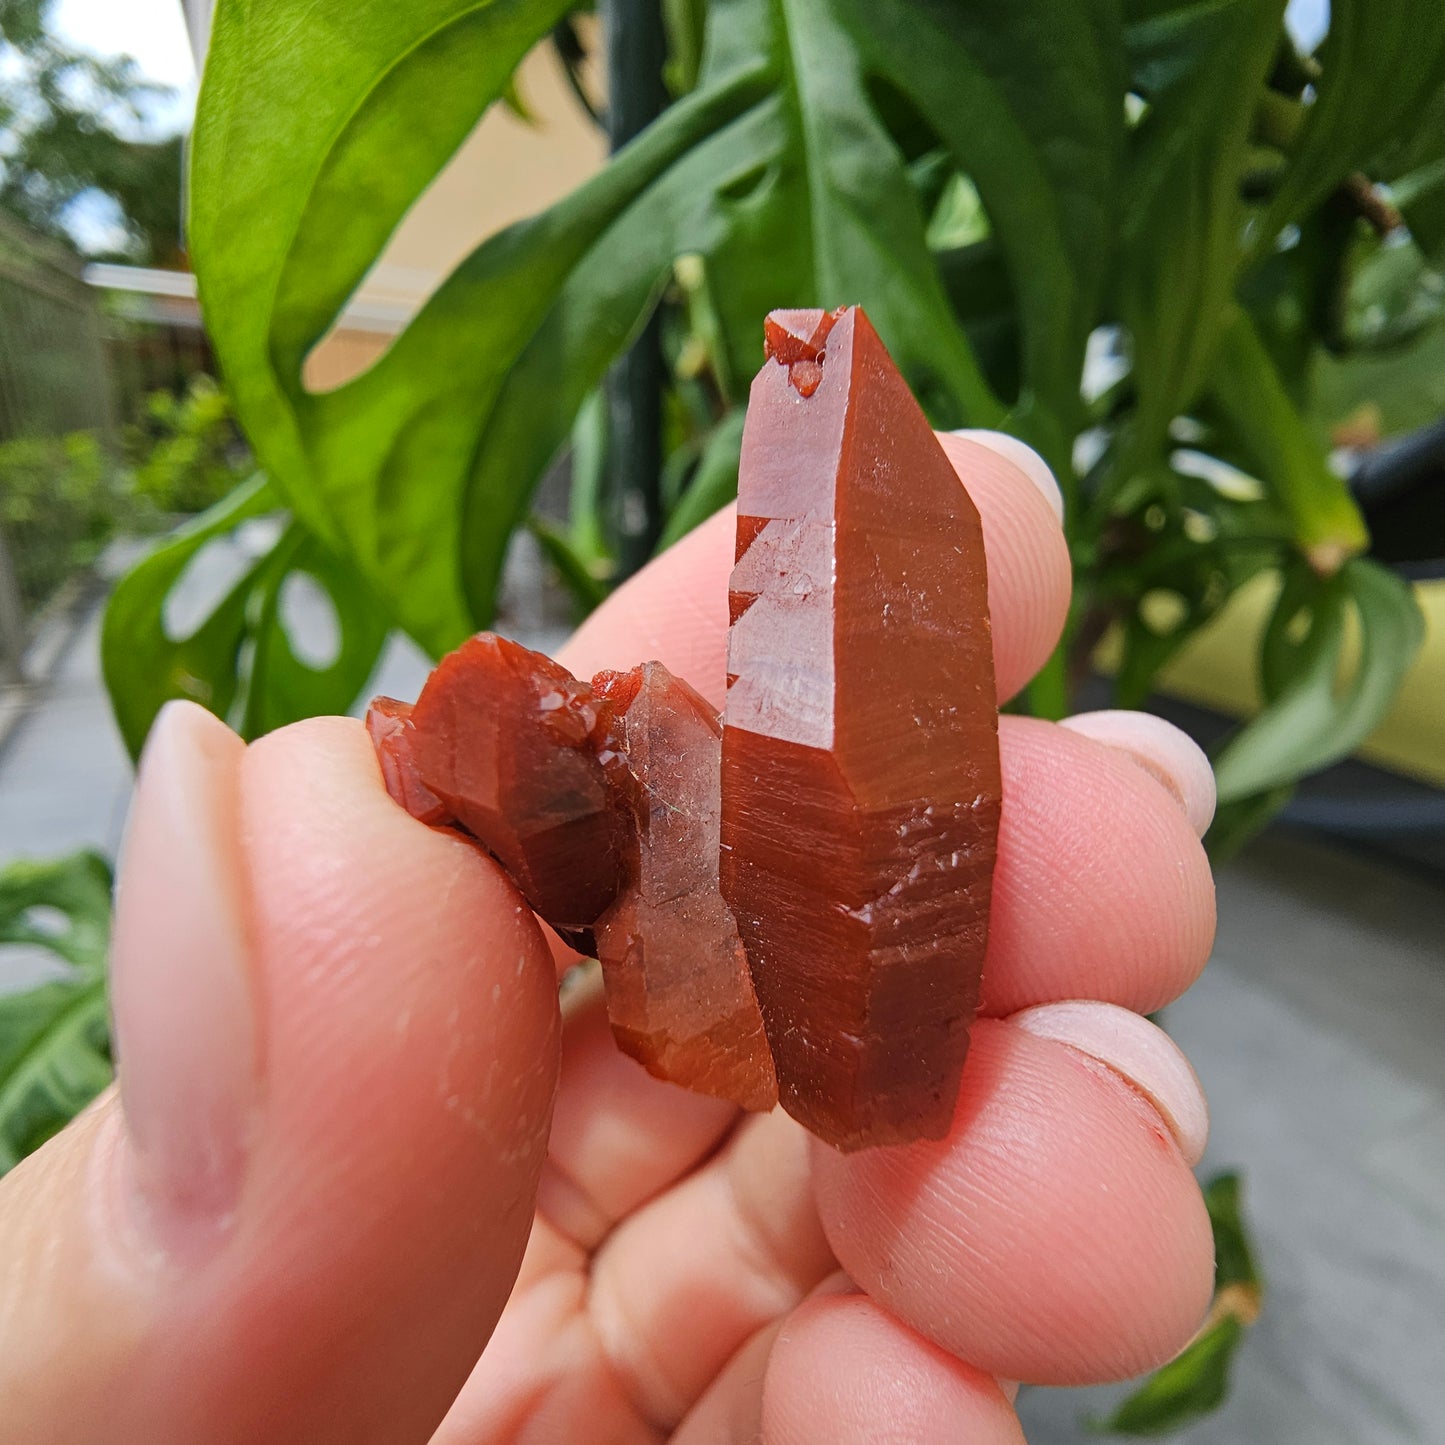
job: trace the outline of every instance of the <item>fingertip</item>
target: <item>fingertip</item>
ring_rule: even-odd
[[[1164,719],[1139,710],[1108,709],[1081,713],[1062,720],[1060,726],[1123,752],[1157,780],[1178,801],[1196,834],[1202,838],[1212,822],[1216,804],[1215,780],[1208,757],[1190,736]]]
[[[992,1016],[1008,1015],[1029,1005],[1073,998],[1102,999],[1144,1013],[1160,1008],[1194,983],[1210,955],[1215,927],[1215,892],[1207,855],[1181,804],[1131,758],[1074,730],[1036,719],[1010,716],[999,719],[1003,798],[983,986],[985,1012]]]
[[[999,434],[988,432],[986,443],[975,434],[940,433],[939,441],[980,513],[987,555],[989,607],[993,626],[997,692],[1001,702],[1018,693],[1042,667],[1057,644],[1067,616],[1072,580],[1070,557],[1056,506],[1039,478],[1048,473],[1031,449]],[[1026,467],[1019,462],[1019,448],[1034,460]]]
[[[657,660],[697,689],[719,709],[726,696],[728,604],[728,581],[734,561],[737,509],[731,504],[695,528],[621,586],[585,620],[558,655],[558,660],[578,677],[589,678],[604,668],[626,669],[644,661]]]
[[[1174,1137],[1187,1164],[1192,1168],[1199,1164],[1207,1144],[1209,1117],[1205,1094],[1188,1059],[1165,1032],[1149,1020],[1119,1006],[1095,1000],[1071,1000],[1036,1006],[1012,1015],[1006,1022],[1031,1034],[1069,1046],[1104,1065],[1137,1090],[1154,1106]]]
[[[962,1440],[974,1445],[1023,1445],[1024,1438],[1016,1415],[1000,1384],[987,1373],[946,1354],[860,1293],[839,1293],[811,1298],[788,1315],[774,1340],[763,1384],[763,1437],[772,1445],[810,1445],[821,1440],[848,1445],[887,1440],[906,1440],[912,1445],[951,1445]]]
[[[813,1153],[820,1212],[838,1262],[867,1293],[942,1349],[1002,1378],[1049,1384],[1084,1384],[1126,1377],[1158,1365],[1186,1344],[1206,1310],[1213,1283],[1213,1236],[1200,1192],[1175,1140],[1154,1107],[1111,1071],[1073,1051],[1000,1022],[982,1020],[974,1028],[953,1129],[944,1141],[842,1156],[819,1145]]]
[[[1041,456],[1025,442],[1007,433],[982,429],[956,429],[946,435],[960,438],[998,453],[1014,465],[1038,490],[1061,524],[1065,514],[1063,493],[1051,469]]]

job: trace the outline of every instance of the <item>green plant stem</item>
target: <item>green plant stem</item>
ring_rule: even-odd
[[[1364,519],[1344,480],[1331,471],[1291,401],[1250,317],[1242,308],[1234,307],[1224,329],[1211,383],[1214,399],[1290,519],[1294,541],[1317,574],[1329,577],[1369,545],[1369,535]]]
[[[1287,154],[1293,150],[1304,122],[1307,108],[1299,101],[1291,99],[1266,86],[1261,92],[1256,107],[1253,126],[1253,137],[1264,145]]]

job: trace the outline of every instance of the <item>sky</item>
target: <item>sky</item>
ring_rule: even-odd
[[[155,115],[155,123],[171,131],[187,126],[194,104],[196,77],[180,0],[58,0],[53,16],[54,27],[75,44],[103,55],[130,54],[148,78],[176,88],[178,95]]]
[[[162,135],[188,129],[195,105],[196,72],[179,0],[58,0],[51,21],[57,31],[75,45],[103,55],[130,54],[145,77],[173,88],[176,94],[153,107],[147,128]],[[105,197],[87,193],[68,209],[64,223],[82,249],[93,253],[120,248],[126,238],[118,208]]]

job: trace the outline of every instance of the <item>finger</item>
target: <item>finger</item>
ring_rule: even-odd
[[[712,1160],[658,1199],[627,1217],[606,1240],[591,1262],[587,1278],[558,1273],[513,1302],[435,1445],[502,1439],[624,1439],[651,1432],[664,1436],[675,1427],[736,1352],[753,1334],[793,1308],[834,1266],[813,1205],[807,1135],[791,1119],[777,1113],[747,1121]]]
[[[964,436],[941,434],[939,439],[980,513],[988,561],[988,589],[999,698],[1007,698],[1023,687],[1044,662],[1058,640],[1068,608],[1071,567],[1061,527],[1048,493],[1017,461],[1021,444],[991,432]],[[577,674],[587,676],[604,667],[626,667],[643,660],[658,659],[721,706],[726,678],[727,585],[735,548],[735,512],[730,507],[700,526],[622,587],[583,624],[559,658]],[[1033,472],[1047,478],[1047,471],[1035,456]]]
[[[562,1072],[548,1152],[538,1196],[539,1211],[567,1239],[590,1253],[620,1220],[685,1173],[712,1151],[739,1115],[735,1105],[655,1079],[617,1047],[607,1018],[600,972],[594,965],[568,988],[564,1003]]]
[[[1214,889],[1208,861],[1178,791],[1161,782],[1158,765],[1140,766],[1129,753],[1053,723],[1007,716],[999,720],[1003,797],[983,981],[983,1009],[992,1016],[1006,1015],[1032,1004],[1072,998],[1102,999],[1147,1013],[1177,997],[1195,980],[1209,956],[1215,925]]]
[[[998,1377],[1050,1384],[1077,1384],[1128,1377],[1165,1361],[1184,1345],[1202,1318],[1212,1290],[1212,1240],[1207,1214],[1180,1143],[1148,1095],[1174,1086],[1150,1075],[1147,1091],[1120,1070],[1140,1067],[1139,1055],[1104,1061],[1076,1047],[1000,1020],[976,1024],[953,1128],[947,1140],[845,1156],[815,1145],[814,1170],[821,1218],[839,1262],[858,1285],[904,1323],[955,1357]]]
[[[87,1115],[6,1179],[1,1189],[0,1392],[15,1439],[86,1441],[426,1441],[473,1362],[504,1302],[526,1238],[556,1076],[558,1041],[552,963],[528,910],[490,862],[465,843],[416,824],[387,798],[363,727],[349,720],[317,720],[275,733],[248,751],[209,715],[182,704],[163,713],[146,756],[123,859],[112,966],[123,1106]]]
[[[860,1293],[810,1299],[787,1317],[773,1345],[761,1394],[762,1437],[771,1445],[869,1445],[889,1441],[920,1445],[1025,1445],[1016,1413],[995,1379],[936,1348]]]
[[[756,1332],[733,1356],[670,1437],[670,1445],[759,1445],[763,1440],[763,1387],[773,1346],[782,1324],[780,1319]]]

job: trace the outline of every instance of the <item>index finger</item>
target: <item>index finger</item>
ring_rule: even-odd
[[[1017,440],[997,433],[972,432],[966,435],[945,433],[938,438],[980,514],[985,543],[997,689],[1001,701],[1017,693],[1041,667],[1058,641],[1068,609],[1071,580],[1069,556],[1059,518],[1058,490],[1042,460]],[[694,530],[624,585],[582,625],[558,658],[579,677],[607,667],[624,668],[646,660],[659,660],[721,706],[726,686],[727,592],[735,545],[735,508],[728,507]]]

